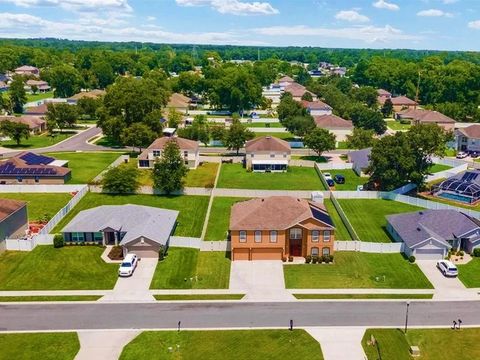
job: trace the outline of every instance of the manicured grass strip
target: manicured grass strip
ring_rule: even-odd
[[[68,246],[56,249],[51,246],[37,246],[32,252],[22,252],[6,251],[0,255],[0,290],[93,290],[112,289],[117,279],[118,264],[107,264],[100,258],[104,248],[93,246]]]
[[[424,288],[434,288],[416,264],[411,264],[400,254],[382,254],[338,251],[334,255],[334,264],[314,264],[284,265],[284,271],[286,288],[323,288],[399,288],[419,289]]]
[[[80,343],[76,333],[16,333],[0,334],[0,359],[31,360],[73,360],[80,349]]]
[[[329,172],[332,176],[339,175],[343,175],[345,178],[345,184],[339,184],[335,182],[335,190],[342,191],[348,191],[357,190],[358,185],[363,185],[368,182],[369,178],[367,177],[359,177],[352,169],[338,170],[327,170],[324,172]]]
[[[154,295],[155,299],[161,301],[173,301],[194,300],[241,300],[246,294],[196,294],[194,295]]]
[[[27,202],[27,209],[29,220],[30,221],[49,220],[72,199],[72,195],[68,193],[1,193],[0,198],[13,199]]]
[[[190,187],[198,187],[213,188],[217,171],[219,164],[217,163],[204,163],[193,170],[189,170],[185,179],[185,186]]]
[[[269,128],[267,127],[274,128],[282,128],[284,127],[281,123],[277,122],[264,123],[262,122],[253,122],[251,123],[245,123],[245,125],[249,128]]]
[[[352,238],[346,227],[341,219],[339,214],[337,210],[330,199],[324,199],[324,204],[332,220],[335,227],[335,240],[352,240]]]
[[[48,147],[56,144],[76,134],[75,132],[71,131],[66,131],[61,133],[55,133],[54,136],[50,136],[46,133],[39,135],[32,135],[27,139],[22,139],[19,145],[13,140],[2,141],[0,146],[13,149],[32,149]]]
[[[387,121],[386,123],[388,128],[389,128],[396,131],[401,130],[408,130],[411,126],[411,124],[401,124],[400,121]]]
[[[150,287],[152,289],[217,289],[228,288],[231,262],[224,252],[200,252],[199,250],[191,248],[169,248],[167,257],[157,265]]]
[[[227,232],[229,227],[231,208],[235,203],[246,200],[248,198],[227,197],[214,197],[212,205],[210,215],[208,222],[207,231],[205,237],[205,241],[211,241],[226,240],[227,236]]]
[[[458,277],[466,287],[471,288],[475,288],[480,287],[480,258],[474,258],[466,264],[461,265],[457,265],[459,273]]]
[[[320,163],[327,163],[328,161],[325,157],[321,156],[307,155],[300,156],[296,155],[291,156],[292,159],[300,160],[313,161]]]
[[[295,138],[294,134],[293,134],[289,132],[256,132],[254,133],[256,138],[265,136],[269,136],[276,137],[282,139],[286,141],[301,141],[301,139]]]
[[[340,199],[338,200],[348,219],[362,241],[373,242],[383,242],[387,243],[391,241],[386,229],[387,223],[386,216],[389,215],[421,210],[422,208],[394,201],[379,199]]]
[[[175,235],[182,236],[200,237],[208,205],[209,198],[206,196],[166,196],[144,195],[113,195],[93,193],[87,193],[84,197],[56,227],[53,232],[60,232],[62,228],[70,222],[80,211],[96,207],[102,205],[115,205],[132,204],[149,206],[170,209],[179,211],[180,213],[177,219],[178,224],[175,230]]]
[[[59,302],[66,301],[95,301],[101,298],[103,296],[87,295],[73,295],[71,296],[0,296],[0,302],[46,302],[61,301]]]
[[[436,173],[447,170],[452,168],[451,166],[440,164],[434,164],[430,167],[429,171],[432,173]]]
[[[240,330],[218,331],[175,331],[143,332],[123,349],[120,360],[156,359],[170,359],[199,360],[203,359],[216,360],[224,359],[247,360],[253,359],[272,360],[284,359],[289,353],[295,360],[322,360],[323,356],[319,343],[304,330],[294,329],[293,331],[285,330]]]
[[[45,154],[60,160],[69,160],[68,167],[72,170],[71,174],[72,176],[68,183],[73,184],[85,184],[90,182],[99,174],[118,158],[122,154],[115,152],[65,152],[61,153],[53,153]]]
[[[47,92],[34,94],[28,94],[26,95],[27,99],[27,103],[32,102],[38,101],[49,98],[53,98],[54,96],[53,91],[51,91]]]
[[[432,299],[434,294],[293,294],[296,298],[301,300],[304,299]]]
[[[240,164],[223,164],[221,169],[217,187],[222,188],[250,189],[271,190],[316,190],[323,189],[320,179],[314,168],[289,166],[287,172],[279,173],[261,173],[249,172]]]

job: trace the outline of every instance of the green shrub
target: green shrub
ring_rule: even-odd
[[[112,260],[123,260],[123,250],[121,246],[113,246],[108,255],[108,257]]]
[[[473,251],[473,253],[472,253],[474,257],[480,257],[480,246],[479,248],[475,248]]]
[[[293,262],[293,256],[289,256],[288,259],[289,262]]]
[[[409,256],[408,260],[410,263],[414,263],[416,260],[415,256],[411,255],[412,256]]]
[[[309,255],[308,254],[305,258],[305,263],[307,263],[307,264],[311,262],[312,261],[312,257]]]
[[[165,250],[163,246],[161,246],[159,250],[159,255],[158,259],[159,261],[163,261],[165,257]]]
[[[331,254],[330,257],[331,262],[333,262],[334,258],[334,255]]]
[[[322,258],[323,262],[327,264],[330,263],[330,256],[328,255],[323,255]]]
[[[65,244],[64,240],[63,235],[59,234],[56,234],[54,237],[53,242],[54,248],[62,248]]]
[[[312,256],[311,260],[312,264],[316,264],[319,260],[318,256]]]

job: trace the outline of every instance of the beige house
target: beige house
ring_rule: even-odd
[[[191,169],[195,169],[199,164],[199,142],[191,140],[174,136],[175,137],[166,137],[166,136],[157,139],[146,149],[138,156],[138,164],[139,168],[153,168],[155,162],[161,155],[162,151],[166,144],[170,141],[176,142],[179,148],[185,164]]]
[[[354,127],[352,122],[344,119],[340,117],[333,114],[328,115],[314,116],[314,121],[317,127],[326,129],[333,133],[336,137],[336,141],[347,141],[347,135],[352,135]]]
[[[404,110],[416,109],[417,105],[419,104],[415,101],[405,96],[397,96],[399,97],[394,97],[390,98],[391,101],[393,106],[393,110],[394,112],[398,112]]]
[[[29,126],[30,132],[32,134],[39,134],[47,130],[47,124],[43,117],[37,116],[28,115],[24,115],[19,117],[13,116],[0,116],[0,122],[6,121],[10,121],[12,122],[25,124]]]
[[[420,124],[436,124],[441,127],[448,131],[453,131],[455,127],[455,120],[439,112],[430,110],[418,109],[409,109],[397,113],[395,117],[399,120],[409,120],[413,125]]]
[[[283,172],[287,170],[291,157],[291,149],[289,143],[284,140],[270,136],[265,136],[263,137],[256,138],[247,142],[245,148],[246,152],[245,165],[247,169],[256,172]]]
[[[188,111],[191,105],[192,100],[188,97],[180,93],[173,93],[170,97],[169,101],[167,104],[166,108],[169,109],[173,108],[174,109],[179,112],[186,114],[188,114]]]
[[[306,87],[302,85],[295,82],[293,82],[285,86],[285,92],[287,92],[291,94],[293,99],[297,101],[302,101],[302,98],[305,93],[309,93],[312,97],[313,101],[317,101],[317,96],[313,93],[306,89]]]

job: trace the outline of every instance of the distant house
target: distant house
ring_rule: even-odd
[[[405,243],[405,252],[408,256],[412,255],[421,260],[436,260],[443,259],[447,254],[450,248],[462,249],[470,253],[475,248],[480,246],[480,228],[477,220],[473,219],[461,212],[454,210],[423,210],[414,212],[387,216],[387,230],[395,241]]]
[[[454,131],[455,141],[455,146],[456,150],[461,151],[476,152],[480,152],[480,124],[474,124],[464,128],[460,128]]]
[[[348,70],[344,67],[336,67],[332,69],[331,68],[330,74],[336,76],[344,77],[346,75],[347,71]]]
[[[88,91],[83,91],[78,93],[67,99],[67,102],[73,104],[77,104],[78,100],[85,98],[96,99],[100,98],[106,94],[106,90],[95,89],[94,90]]]
[[[61,230],[66,243],[95,243],[105,245],[119,245],[123,247],[124,255],[131,252],[142,258],[158,258],[161,247],[168,247],[170,238],[174,231],[177,223],[178,211],[146,206],[128,204],[126,205],[105,205],[90,209],[81,211]]]
[[[0,116],[0,123],[4,121],[8,121],[25,124],[29,126],[30,132],[32,134],[39,134],[47,130],[47,126],[46,121],[42,117],[36,116],[23,115],[19,117],[13,116]]]
[[[284,76],[277,81],[277,82],[280,86],[285,87],[293,83],[295,83],[295,80],[292,78],[288,76]]]
[[[302,98],[305,93],[309,93],[314,101],[317,99],[317,96],[313,93],[309,91],[303,85],[293,82],[295,83],[291,83],[286,86],[284,91],[290,93],[295,101],[302,101]]]
[[[9,184],[63,184],[71,178],[71,170],[67,168],[67,162],[50,157],[29,152],[23,152],[5,161],[0,162],[0,185]]]
[[[245,162],[246,168],[255,172],[284,172],[288,168],[291,156],[291,149],[289,143],[284,140],[271,136],[264,136],[253,139],[247,142],[245,146],[246,153]]]
[[[344,141],[347,139],[347,135],[351,135],[354,127],[352,122],[344,119],[338,116],[331,114],[328,115],[314,116],[314,120],[317,127],[326,129],[334,133],[336,137],[336,141]]]
[[[33,92],[32,88],[36,86],[38,90],[39,93],[45,93],[51,90],[51,88],[48,83],[48,82],[41,80],[34,80],[30,79],[26,81],[25,87],[24,87],[26,91],[33,93]]]
[[[27,65],[24,65],[19,67],[14,70],[15,74],[20,75],[30,75],[37,76],[37,78],[40,74],[39,68]]]
[[[359,176],[365,176],[365,170],[369,167],[370,163],[371,148],[360,149],[362,150],[351,151],[347,153],[348,162],[352,163],[354,172]]]
[[[172,137],[162,137],[157,139],[146,149],[138,157],[139,162],[138,163],[139,168],[153,168],[156,160],[162,155],[162,152],[166,144],[171,141],[176,142],[180,150],[180,152],[185,164],[191,169],[197,168],[199,164],[199,142],[174,136]]]
[[[232,206],[230,218],[229,232],[230,236],[232,257],[233,261],[246,260],[281,260],[285,257],[291,256],[296,257],[331,255],[334,251],[335,228],[326,208],[320,203],[288,196],[274,196],[265,198],[258,198],[237,203]]]
[[[46,103],[42,103],[42,104],[35,106],[31,107],[27,107],[24,112],[24,114],[29,115],[43,116],[44,115],[48,112],[48,108]]]
[[[188,113],[188,111],[191,105],[192,100],[188,97],[182,94],[178,93],[173,93],[170,97],[167,106],[166,106],[168,109],[173,108],[178,111],[184,113]]]
[[[396,113],[396,118],[400,120],[410,120],[412,124],[436,124],[441,127],[448,131],[454,130],[455,125],[456,121],[449,117],[437,111],[418,109],[410,109],[402,111]]]
[[[302,100],[302,104],[304,108],[306,108],[308,113],[313,116],[331,115],[332,113],[332,107],[331,107],[327,104],[319,100],[310,102],[311,101],[308,101]]]
[[[398,112],[404,110],[415,109],[418,105],[418,103],[413,100],[412,100],[405,96],[399,96],[397,97],[391,97],[390,99],[392,103],[394,112]]]
[[[17,238],[25,236],[28,230],[28,224],[27,203],[23,201],[19,201],[10,199],[4,199],[0,198],[0,252],[6,250],[5,243],[5,239],[12,238]]]
[[[391,99],[392,98],[392,94],[388,91],[383,89],[377,89],[377,100],[380,105],[383,105],[387,99]]]

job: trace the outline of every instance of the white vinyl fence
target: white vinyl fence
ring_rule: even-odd
[[[317,166],[319,170],[340,170],[351,169],[353,168],[353,164],[351,163],[316,163],[316,167]]]
[[[17,251],[31,251],[36,247],[37,243],[35,239],[36,238],[30,238],[28,239],[6,239],[5,242],[5,248],[6,250]]]
[[[230,241],[202,241],[201,238],[186,237],[170,236],[169,247],[180,247],[195,248],[201,251],[230,251]]]
[[[80,192],[86,185],[42,185],[0,185],[0,193],[69,193]]]
[[[381,243],[375,242],[353,241],[334,241],[334,247],[335,251],[354,251],[372,253],[402,253],[404,250],[404,243]]]

